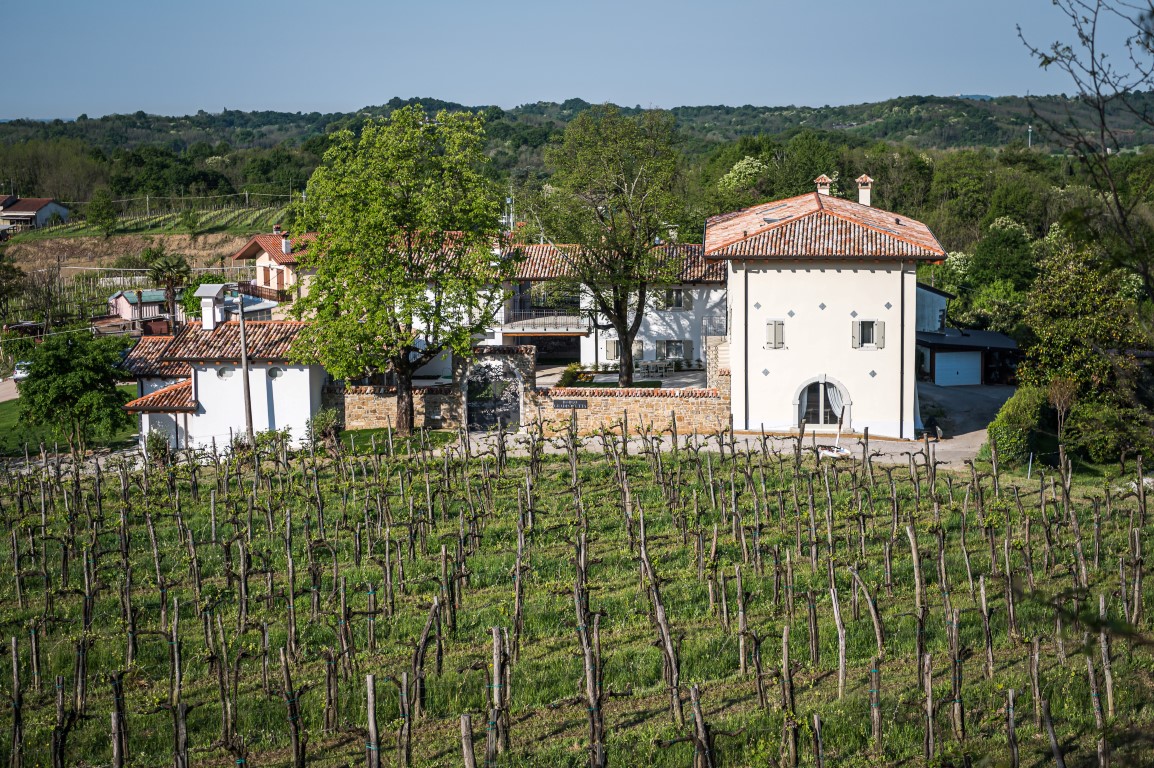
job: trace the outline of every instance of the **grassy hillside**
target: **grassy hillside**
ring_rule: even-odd
[[[379,748],[383,765],[398,765],[397,737],[411,721],[412,765],[461,765],[459,716],[471,715],[478,766],[587,766],[590,714],[603,713],[608,762],[616,766],[687,766],[693,762],[692,722],[697,714],[711,735],[714,765],[789,765],[787,744],[795,735],[800,764],[815,765],[814,715],[820,716],[826,765],[1007,764],[1007,688],[1016,689],[1017,738],[1024,766],[1050,763],[1049,743],[1034,719],[1029,643],[1039,639],[1038,686],[1070,766],[1092,762],[1098,733],[1092,704],[1107,700],[1098,629],[1112,644],[1112,714],[1103,733],[1118,765],[1146,761],[1151,724],[1147,611],[1128,626],[1117,590],[1119,557],[1133,586],[1128,527],[1145,534],[1146,512],[1111,488],[1075,489],[1069,518],[1049,482],[929,475],[920,459],[918,469],[796,464],[793,455],[696,451],[621,457],[619,444],[608,452],[502,462],[500,450],[466,459],[456,448],[444,457],[346,455],[338,459],[267,453],[256,477],[251,460],[139,470],[108,468],[102,480],[4,473],[0,511],[13,536],[0,543],[4,563],[19,563],[19,576],[0,579],[0,625],[17,642],[19,704],[0,713],[0,760],[9,758],[13,711],[23,716],[26,759],[47,764],[53,732],[65,733],[65,763],[109,764],[114,692],[122,697],[130,766],[171,763],[175,715],[187,705],[188,746],[199,766],[292,766],[292,728],[299,726],[310,766],[347,766]],[[667,616],[686,725],[672,718],[655,604]],[[924,759],[925,698],[918,685],[919,647],[931,656],[934,758]],[[494,690],[509,706],[492,721],[508,731],[508,748],[486,763],[486,730]],[[601,661],[583,663],[578,639],[595,618],[576,609],[574,591],[599,618]],[[511,674],[492,680],[493,626],[508,632]],[[424,712],[402,717],[400,679],[423,679]],[[845,691],[839,695],[839,636],[829,581],[831,572],[844,625]],[[365,674],[375,674],[377,744],[367,727]],[[979,580],[986,586],[993,669],[987,669]],[[925,594],[917,597],[907,523],[918,544]],[[787,626],[793,704],[779,672]],[[884,633],[880,666],[869,600],[878,607]],[[1084,554],[1088,588],[1072,588],[1081,570],[1075,543]],[[849,567],[856,564],[870,595],[856,591]],[[1105,595],[1109,624],[1096,621],[1099,593]],[[285,683],[277,654],[286,647],[291,684]],[[594,675],[592,706],[582,687],[587,667]],[[1100,697],[1091,694],[1086,660],[1094,667]],[[964,711],[965,739],[957,727],[955,699]],[[405,689],[409,708],[422,695],[415,685]],[[880,740],[870,732],[873,709],[879,711]],[[38,640],[38,668],[32,664],[31,637]],[[643,578],[642,541],[652,574]],[[576,563],[588,563],[583,591]],[[525,535],[518,572],[518,529]],[[915,600],[926,605],[920,627]],[[1151,591],[1141,582],[1138,605]]]

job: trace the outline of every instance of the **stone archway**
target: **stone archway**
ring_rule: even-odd
[[[481,359],[470,367],[465,383],[466,421],[469,430],[488,430],[499,425],[504,429],[520,429],[523,386],[520,372],[507,360],[497,358]]]

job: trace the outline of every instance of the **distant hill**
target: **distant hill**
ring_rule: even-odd
[[[421,102],[428,110],[478,110],[486,113],[492,153],[516,155],[538,151],[571,118],[591,105],[582,99],[526,104],[507,110],[492,106],[467,106],[431,98],[393,99],[384,104],[366,107],[354,113],[284,112],[227,110],[176,117],[151,115],[141,112],[90,119],[83,115],[74,121],[13,120],[0,123],[0,142],[10,143],[28,139],[76,138],[107,152],[149,144],[159,144],[181,151],[199,142],[226,143],[235,148],[268,148],[287,142],[294,145],[371,116],[383,116],[408,103]],[[923,148],[950,148],[968,146],[998,146],[1025,139],[1027,125],[1034,124],[1034,143],[1045,143],[1045,129],[1032,114],[1026,98],[964,95],[952,97],[902,97],[881,102],[832,107],[767,106],[685,106],[672,108],[693,153],[749,134],[788,134],[805,129],[840,131],[866,142],[895,141]],[[1115,116],[1119,139],[1125,148],[1154,143],[1154,129],[1120,109]],[[1033,97],[1034,108],[1050,119],[1062,119],[1068,113],[1088,119],[1089,113],[1076,100],[1061,96]],[[1154,113],[1154,93],[1136,96],[1137,105]],[[516,163],[511,155],[503,161]]]

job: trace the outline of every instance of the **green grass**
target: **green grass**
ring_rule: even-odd
[[[441,670],[432,646],[425,665],[428,715],[415,723],[414,765],[460,765],[459,715],[473,716],[479,764],[483,763],[490,628],[511,626],[517,519],[533,463],[516,457],[502,470],[493,457],[373,460],[363,454],[373,433],[357,431],[358,456],[309,464],[308,456],[264,461],[254,500],[252,468],[229,466],[227,486],[211,465],[198,468],[194,492],[190,465],[130,476],[125,503],[111,467],[102,486],[103,516],[98,515],[93,477],[81,479],[89,515],[76,515],[71,484],[47,481],[47,529],[41,533],[38,479],[0,477],[0,518],[17,536],[0,538],[0,563],[12,563],[12,539],[21,547],[23,608],[10,570],[0,582],[0,637],[17,636],[26,661],[28,628],[44,611],[46,597],[37,559],[44,546],[52,591],[50,621],[42,628],[43,691],[32,691],[24,664],[26,753],[45,763],[55,717],[52,678],[63,675],[69,702],[82,603],[80,563],[88,547],[98,585],[90,637],[89,712],[69,737],[69,763],[108,764],[109,672],[124,668],[126,632],[121,621],[120,510],[125,509],[140,654],[125,678],[132,765],[170,764],[171,715],[157,704],[168,697],[168,643],[160,633],[159,569],[179,607],[190,740],[198,765],[225,767],[236,763],[218,744],[221,706],[195,594],[188,531],[204,583],[201,603],[221,619],[231,661],[241,649],[237,723],[251,750],[248,764],[288,768],[288,734],[276,652],[287,640],[285,523],[291,519],[301,655],[291,666],[309,740],[309,765],[332,768],[364,763],[364,673],[377,674],[377,713],[386,765],[393,765],[399,689],[387,680],[406,668],[439,586],[442,545],[451,557],[473,514],[480,545],[466,556],[468,583],[452,630],[446,624]],[[718,766],[766,765],[779,758],[783,718],[774,670],[780,668],[782,627],[790,625],[803,766],[814,765],[809,729],[815,712],[822,717],[827,766],[922,765],[922,702],[916,679],[912,557],[901,525],[914,521],[929,600],[924,642],[933,659],[935,700],[951,698],[944,598],[960,611],[967,741],[954,739],[945,706],[936,717],[940,764],[1005,764],[1005,689],[1017,689],[1022,765],[1052,764],[1044,736],[1034,725],[1024,643],[1042,637],[1041,681],[1070,765],[1087,764],[1094,754],[1094,727],[1079,628],[1066,618],[1066,662],[1059,662],[1053,641],[1055,597],[1073,612],[1071,533],[1058,507],[1050,508],[1053,562],[1045,569],[1037,482],[1017,483],[1030,530],[1038,588],[1016,598],[1020,638],[1009,637],[1004,577],[994,576],[974,491],[966,501],[966,476],[942,475],[935,494],[922,471],[916,489],[903,465],[893,471],[900,525],[893,546],[893,593],[884,585],[883,550],[891,525],[890,479],[879,465],[873,487],[863,475],[829,471],[833,550],[827,547],[825,477],[808,464],[795,476],[790,456],[662,455],[663,485],[654,458],[634,455],[625,460],[635,518],[644,510],[648,544],[680,650],[682,689],[687,716],[689,685],[701,685],[704,716],[717,736]],[[534,526],[527,534],[524,637],[512,675],[512,749],[496,765],[552,768],[587,764],[585,706],[575,699],[581,677],[572,597],[577,504],[567,459],[551,456],[531,479]],[[590,599],[601,620],[610,764],[678,768],[692,763],[691,746],[654,744],[688,733],[670,723],[658,650],[612,460],[601,452],[581,455],[577,478],[590,550]],[[1115,765],[1141,763],[1151,728],[1151,651],[1117,633],[1112,639],[1118,716],[1109,723]],[[1102,520],[1098,566],[1093,566],[1093,508],[1087,494],[1104,492],[1101,485],[1076,486],[1074,504],[1089,551],[1090,599],[1081,605],[1086,630],[1102,591],[1112,620],[1118,622],[1117,569],[1135,499],[1114,497]],[[885,740],[879,751],[869,741],[869,674],[877,648],[863,597],[856,617],[847,565],[856,562],[874,594],[887,631],[881,694]],[[325,651],[337,645],[340,580],[346,583],[356,669],[338,682],[340,730],[323,734]],[[999,559],[1008,520],[1014,573],[1024,579],[1025,522],[1011,500],[1015,476],[1006,475],[997,501],[989,477],[982,480],[982,497]],[[750,627],[760,635],[770,709],[759,709],[753,678],[739,675],[735,566],[741,566]],[[983,635],[961,550],[963,510],[972,574],[986,576],[996,663],[994,678],[985,679]],[[707,554],[717,525],[717,570],[723,574],[731,627],[725,628],[696,569],[695,531],[701,529]],[[831,555],[847,632],[847,693],[837,697],[837,638],[826,574]],[[396,614],[367,621],[369,590],[382,600],[386,520],[396,589]],[[237,628],[242,546],[251,554],[249,626]],[[815,594],[819,657],[812,660],[804,595]],[[271,691],[263,691],[260,623],[269,625]],[[944,537],[947,583],[940,582],[933,509],[936,499]],[[781,570],[788,550],[793,565],[795,609],[791,617]],[[751,555],[748,562],[729,516],[735,494]],[[75,537],[69,588],[61,588],[61,547]],[[818,564],[810,566],[808,508],[812,481]],[[145,512],[155,525],[158,559],[152,557]],[[0,710],[0,734],[11,731],[11,707]],[[404,590],[396,566],[398,544],[404,566]],[[211,490],[219,542],[212,542]],[[9,739],[0,737],[0,760],[8,758]],[[445,445],[452,433],[432,433],[430,440]],[[377,652],[366,651],[369,631],[376,633]],[[313,578],[318,586],[316,617],[311,608]],[[89,520],[101,546],[90,549]],[[265,600],[270,568],[274,599]]]
[[[29,427],[19,420],[20,403],[18,398],[0,403],[0,456],[22,456],[26,442],[30,455],[38,455],[41,440],[51,450],[55,439],[50,429],[43,427]],[[97,442],[91,447],[117,449],[128,448],[133,446],[139,433],[139,427],[135,425],[113,435],[110,439]],[[134,398],[137,391],[135,383],[120,386],[121,391]],[[67,451],[66,441],[61,441],[61,449]]]
[[[347,450],[354,451],[359,455],[372,455],[375,441],[377,455],[386,455],[388,451],[389,436],[390,430],[386,428],[375,428],[377,429],[341,430],[340,437],[341,445]],[[425,433],[424,444],[428,449],[436,449],[454,441],[457,436],[454,431],[430,430]],[[397,454],[406,454],[420,450],[421,439],[417,437],[401,438],[393,434],[393,451]]]

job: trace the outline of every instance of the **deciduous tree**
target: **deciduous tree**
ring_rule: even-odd
[[[106,238],[116,231],[119,221],[119,213],[110,191],[105,186],[95,190],[90,201],[87,205],[85,211],[86,218],[89,223],[101,230]]]
[[[630,386],[633,379],[633,343],[644,316],[652,287],[670,283],[681,269],[654,246],[669,235],[669,222],[675,217],[679,203],[674,189],[677,176],[676,134],[671,114],[650,110],[634,116],[624,116],[611,104],[588,109],[569,123],[561,139],[546,150],[546,162],[553,173],[548,186],[534,194],[532,209],[542,233],[551,243],[577,246],[563,251],[568,265],[569,279],[579,284],[590,301],[595,317],[615,332],[620,342],[620,386]]]
[[[123,408],[129,396],[117,388],[118,381],[128,376],[121,366],[123,353],[129,341],[122,337],[93,337],[86,330],[46,337],[32,352],[29,376],[20,385],[20,419],[28,425],[48,427],[56,436],[66,439],[74,457],[82,455],[91,440],[109,437],[132,423],[132,417]]]
[[[469,356],[476,336],[489,327],[501,300],[499,287],[509,267],[492,256],[500,234],[498,196],[483,174],[483,118],[470,112],[440,112],[431,121],[420,105],[401,108],[384,121],[367,121],[359,135],[347,130],[337,133],[307,187],[307,204],[301,208],[298,228],[317,231],[317,242],[300,256],[305,267],[317,270],[306,295],[293,306],[297,316],[314,320],[296,341],[293,353],[298,360],[319,362],[335,377],[352,380],[386,369],[395,374],[398,398],[397,430],[407,434],[413,427],[412,375],[443,352]]]
[[[1136,362],[1133,352],[1144,344],[1135,314],[1134,287],[1127,284],[1126,274],[1120,270],[1107,270],[1095,254],[1078,248],[1060,228],[1055,228],[1040,245],[1039,275],[1028,294],[1024,321],[1036,339],[1027,351],[1018,376],[1023,384],[1045,388],[1057,377],[1075,382],[1076,397],[1127,403],[1133,391]]]

